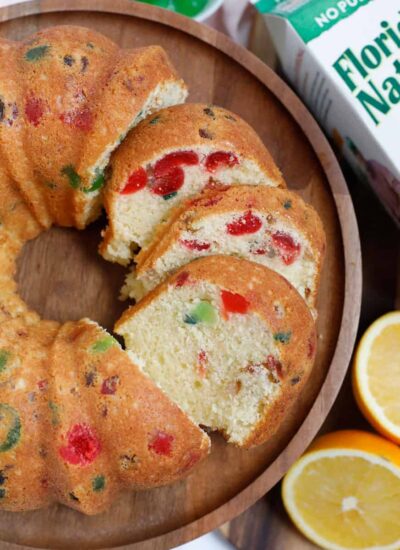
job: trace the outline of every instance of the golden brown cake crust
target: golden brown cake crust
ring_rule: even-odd
[[[58,26],[43,30],[21,42],[13,42],[0,39],[0,157],[4,162],[9,177],[15,180],[23,196],[41,225],[48,228],[52,223],[82,228],[100,214],[101,202],[99,191],[105,180],[102,174],[89,178],[88,169],[94,166],[108,146],[117,145],[133,123],[156,86],[171,81],[182,84],[163,49],[158,46],[124,51],[103,35],[89,29],[73,26]],[[8,69],[15,65],[14,73]]]
[[[98,513],[106,509],[119,491],[125,488],[151,488],[181,479],[209,452],[209,438],[136,367],[113,338],[93,322],[86,320],[66,323],[60,327],[57,323],[46,321],[30,326],[19,320],[0,324],[0,380],[3,388],[0,403],[3,430],[0,442],[0,509],[19,511],[39,508],[53,502],[60,502],[88,514]]]
[[[15,184],[5,173],[2,166],[0,166],[0,254],[0,323],[15,318],[19,317],[29,323],[33,323],[39,321],[39,315],[35,312],[31,311],[19,295],[16,281],[14,279],[16,271],[16,260],[25,242],[37,236],[42,229],[40,225],[26,204],[24,199]]]
[[[54,322],[44,321],[34,325],[28,325],[23,321],[18,319],[0,323],[0,381],[1,385],[0,412],[2,423],[0,450],[0,508],[13,511],[33,510],[47,505],[53,500],[49,491],[47,466],[45,460],[48,441],[51,437],[52,430],[49,403],[45,395],[44,382],[48,377],[48,352],[58,328],[58,324]]]
[[[251,435],[243,444],[245,448],[260,444],[270,438],[282,422],[290,406],[299,395],[311,372],[316,352],[316,331],[314,322],[309,309],[299,294],[283,277],[263,266],[245,260],[227,256],[212,256],[199,259],[181,268],[165,282],[152,291],[136,305],[129,308],[116,323],[115,330],[119,335],[123,325],[159,296],[175,286],[177,280],[183,272],[188,275],[187,282],[206,281],[228,291],[242,295],[250,302],[250,310],[259,315],[265,322],[273,334],[280,351],[280,361],[282,365],[281,392],[279,397],[266,409],[264,418],[254,428]]]
[[[285,188],[286,185],[280,172],[269,152],[253,129],[237,115],[223,108],[204,104],[183,104],[161,110],[142,122],[130,133],[112,158],[112,177],[104,192],[104,203],[108,214],[109,224],[104,233],[104,239],[100,247],[100,253],[105,254],[110,243],[115,237],[114,226],[115,204],[130,174],[165,153],[178,149],[188,150],[201,146],[211,147],[213,151],[224,151],[233,152],[240,157],[252,160],[270,179],[277,186]]]
[[[119,192],[126,181],[128,175],[154,158],[162,155],[164,150],[184,149],[189,151],[191,147],[206,146],[211,147],[215,150],[232,151],[241,156],[252,160],[275,182],[277,186],[286,187],[285,183],[280,172],[270,154],[254,130],[242,119],[237,115],[223,108],[211,105],[186,103],[164,109],[139,124],[127,138],[115,154],[112,161],[113,171],[113,177],[108,187],[106,195],[114,191]]]
[[[310,205],[305,203],[299,195],[287,189],[269,188],[262,186],[243,185],[239,187],[233,186],[225,190],[218,190],[209,193],[202,197],[190,200],[175,210],[168,223],[163,225],[150,246],[139,253],[136,257],[136,273],[139,278],[149,270],[155,269],[155,265],[158,259],[165,254],[172,245],[179,240],[181,233],[197,222],[211,216],[228,213],[237,214],[249,211],[263,213],[271,222],[271,230],[275,221],[285,222],[308,240],[314,253],[316,266],[315,291],[310,302],[315,307],[320,275],[325,254],[326,240],[322,223],[315,209]],[[253,261],[257,261],[256,255]]]
[[[96,113],[93,104],[101,92],[108,77],[119,49],[112,41],[96,32],[88,29],[74,26],[59,26],[44,30],[29,38],[18,49],[18,62],[20,70],[20,85],[24,92],[24,151],[38,180],[38,185],[42,193],[53,223],[65,226],[77,225],[80,213],[76,209],[76,197],[81,194],[79,182],[73,182],[71,177],[72,171],[78,172],[78,166],[82,151],[82,142],[86,141]]]
[[[46,203],[42,187],[39,183],[25,153],[24,93],[19,82],[19,43],[6,40],[0,38],[0,147],[1,169],[7,181],[12,182],[14,186],[29,207],[41,227],[49,227],[52,221]],[[9,69],[14,66],[15,72]]]
[[[96,115],[95,123],[88,135],[88,140],[83,152],[79,172],[86,178],[86,170],[95,164],[102,152],[110,142],[118,140],[121,134],[125,132],[135,117],[139,115],[150,93],[159,85],[164,85],[169,82],[178,81],[184,87],[183,81],[179,78],[166,53],[160,46],[150,46],[133,50],[121,50],[110,75],[102,94],[94,104]]]
[[[118,142],[134,121],[139,120],[150,93],[159,85],[174,82],[185,88],[162,48],[157,46],[125,51],[100,34],[79,27],[65,26],[43,30],[21,43],[0,39],[0,222],[0,383],[2,388],[0,410],[4,428],[0,442],[0,508],[8,510],[31,510],[57,501],[89,514],[102,512],[122,488],[151,488],[181,479],[209,452],[209,439],[129,358],[105,331],[88,319],[64,324],[43,320],[20,299],[14,279],[16,258],[25,242],[53,224],[83,228],[90,219],[86,210],[90,194],[84,193],[94,184],[89,173],[109,144]],[[245,296],[254,311],[262,317],[277,337],[282,357],[282,395],[270,407],[243,446],[249,447],[267,440],[279,426],[290,403],[298,396],[311,370],[316,346],[314,322],[299,295],[284,279],[263,267],[233,258],[218,256],[197,261],[183,268],[122,317],[117,326],[168,288],[185,271],[192,280],[204,280]],[[205,145],[223,149],[232,148],[236,154],[254,160],[276,185],[285,188],[283,177],[254,131],[240,118],[220,108],[206,105],[192,105],[166,109],[143,122],[114,156],[114,174],[106,199],[112,202],[128,173],[168,148],[183,149]],[[241,193],[239,189],[224,196],[224,211],[232,209]],[[316,247],[321,246],[322,236],[309,230]],[[307,221],[293,214],[293,221],[308,229]],[[209,212],[200,198],[199,213]],[[282,318],[276,309],[276,300],[285,313]]]
[[[88,320],[64,324],[57,336],[52,351],[52,374],[53,384],[50,390],[53,401],[59,410],[59,423],[54,434],[55,443],[51,468],[56,476],[53,484],[59,486],[58,497],[64,503],[90,514],[98,512],[108,507],[115,493],[124,488],[149,488],[166,484],[181,478],[202,458],[208,454],[209,438],[135,366],[116,341],[96,324]],[[61,460],[59,447],[63,445],[67,433],[82,425],[88,426],[101,447],[95,459],[83,469],[70,463],[71,457]],[[105,487],[98,491],[92,490],[92,481],[101,475]],[[71,499],[70,492],[79,500]],[[64,388],[60,395],[59,388]]]
[[[22,319],[29,324],[38,322],[40,318],[36,312],[30,310],[19,294],[17,284],[14,278],[16,270],[16,259],[22,248],[23,241],[19,240],[3,229],[0,229],[0,285],[1,289],[0,296],[0,323],[16,318]]]

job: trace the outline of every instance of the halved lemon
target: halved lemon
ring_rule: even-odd
[[[365,333],[360,342],[356,352],[353,370],[353,385],[355,397],[360,408],[367,419],[374,427],[378,431],[395,442],[400,443],[400,311],[385,314],[372,324]]]
[[[377,435],[366,432],[350,430],[336,432],[320,437],[312,446],[309,451],[292,466],[283,481],[282,494],[285,507],[293,522],[304,535],[320,547],[331,550],[400,550],[400,449],[394,444]]]

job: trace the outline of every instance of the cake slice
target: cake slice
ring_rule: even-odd
[[[165,51],[159,46],[151,46],[130,50],[121,50],[117,58],[111,67],[112,71],[103,91],[95,98],[93,106],[94,120],[85,140],[78,171],[82,178],[83,193],[77,195],[75,204],[78,227],[83,227],[94,217],[93,210],[98,215],[101,205],[100,190],[104,183],[106,176],[105,171],[112,153],[121,143],[129,131],[149,115],[161,109],[184,102],[188,94],[186,85],[177,73]]]
[[[15,511],[33,510],[57,501],[87,514],[95,514],[107,508],[119,491],[125,488],[147,489],[181,479],[209,452],[209,437],[186,416],[132,361],[111,336],[92,321],[69,322],[61,326],[54,322],[42,321],[30,326],[18,319],[0,325],[0,381],[2,389],[0,404],[0,509]]]
[[[126,265],[131,261],[135,245],[145,248],[150,244],[159,225],[166,222],[172,210],[184,200],[210,188],[247,183],[275,187],[285,187],[283,179],[271,156],[253,129],[236,115],[222,108],[198,104],[185,104],[165,109],[148,118],[133,130],[112,158],[112,177],[105,191],[105,204],[109,222],[99,251],[105,259]]]
[[[292,402],[299,394],[311,372],[316,350],[316,335],[314,322],[308,307],[296,290],[281,276],[265,267],[246,260],[227,256],[211,256],[199,259],[183,267],[149,294],[138,304],[127,310],[116,324],[115,331],[124,337],[126,347],[134,361],[198,424],[223,433],[228,441],[242,447],[250,447],[266,441],[279,427]]]
[[[188,202],[175,211],[170,221],[148,249],[141,251],[136,258],[137,270],[128,276],[122,293],[138,300],[177,269],[199,257],[218,254],[231,255],[247,259],[266,266],[284,276],[299,292],[311,309],[315,308],[319,281],[325,249],[325,237],[322,224],[315,210],[301,199],[299,195],[285,189],[273,189],[262,186],[246,186],[235,186],[223,191],[217,191]]]
[[[63,325],[57,335],[51,351],[51,368],[47,398],[52,403],[51,407],[54,418],[48,457],[48,471],[56,500],[88,514],[98,513],[108,507],[116,494],[123,488],[146,489],[166,484],[181,478],[191,470],[208,452],[210,443],[207,435],[199,428],[136,366],[114,338],[95,323],[85,319],[78,322],[70,322]]]
[[[184,101],[187,95],[186,86],[176,72],[163,49],[157,45],[124,51],[106,37],[90,29],[66,25],[48,28],[40,31],[23,42],[13,42],[0,39],[0,158],[7,174],[13,180],[41,226],[45,228],[53,224],[83,228],[101,212],[101,191],[106,179],[105,170],[111,154],[132,127],[155,110]]]

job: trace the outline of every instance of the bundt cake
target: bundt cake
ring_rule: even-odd
[[[218,107],[199,104],[186,104],[165,109],[146,119],[127,138],[112,158],[112,177],[105,191],[104,200],[109,222],[100,251],[105,259],[126,265],[132,260],[132,246],[148,247],[158,226],[167,220],[171,210],[187,198],[197,194],[206,188],[238,184],[248,184],[286,187],[283,179],[271,156],[252,128],[235,114]]]
[[[125,488],[150,488],[177,480],[190,471],[209,451],[210,439],[199,425],[222,432],[228,441],[247,448],[267,440],[278,428],[291,402],[298,396],[309,375],[316,352],[315,326],[308,305],[281,273],[295,285],[311,307],[315,304],[324,244],[323,231],[315,212],[285,188],[283,177],[254,131],[239,117],[221,108],[208,105],[180,105],[188,92],[160,46],[123,50],[105,37],[85,28],[64,26],[43,30],[21,43],[0,39],[0,406],[0,509],[20,511],[33,510],[57,501],[90,515],[106,509],[119,491]],[[124,336],[127,352],[98,324],[87,319],[63,324],[43,320],[20,299],[15,280],[16,258],[25,243],[53,224],[82,229],[99,214],[103,196],[109,220],[100,251],[106,259],[128,265],[136,245],[142,247],[137,271],[143,293],[153,289],[116,323],[116,332]],[[108,161],[128,132],[128,137]]]
[[[134,306],[127,310],[116,324],[115,331],[122,336],[132,358],[189,416],[194,422],[222,432],[228,441],[242,447],[250,447],[266,440],[277,430],[288,407],[303,386],[311,370],[316,349],[315,325],[309,309],[299,294],[283,277],[265,267],[246,260],[227,256],[210,256],[196,260],[183,267]]]
[[[232,255],[248,259],[266,266],[283,275],[299,292],[311,308],[315,309],[317,293],[325,246],[325,237],[321,221],[314,209],[293,192],[283,189],[244,185],[239,187],[233,186],[226,190],[214,191],[203,197],[191,200],[175,211],[169,223],[165,225],[162,232],[152,245],[138,254],[136,258],[136,270],[128,276],[123,293],[138,300],[178,268],[199,257],[218,254]]]
[[[153,111],[184,101],[187,94],[186,86],[176,73],[162,48],[155,46],[124,51],[107,38],[91,30],[70,26],[60,26],[41,31],[23,42],[16,42],[0,39],[0,156],[5,172],[18,188],[37,219],[44,228],[53,224],[82,228],[100,214],[101,204],[100,192],[105,180],[105,171],[111,154],[131,128]]]
[[[60,325],[45,320],[33,325],[14,320],[0,325],[0,378],[2,389],[0,404],[0,508],[15,511],[32,510],[56,501],[89,514],[97,513],[108,507],[115,495],[123,488],[151,488],[182,478],[209,450],[209,438],[136,366],[115,340],[95,323],[87,320]]]

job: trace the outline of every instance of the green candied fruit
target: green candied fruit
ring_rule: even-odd
[[[185,315],[184,320],[185,323],[195,325],[201,322],[206,324],[211,325],[216,323],[218,317],[216,308],[207,301],[202,300],[197,304],[189,314]]]
[[[5,452],[10,450],[18,444],[21,436],[21,421],[18,412],[10,406],[6,404],[0,404],[0,452]]]
[[[1,488],[0,491],[0,499],[1,499],[5,498],[6,494],[6,490],[3,488]]]
[[[90,351],[93,353],[103,353],[105,352],[113,346],[117,345],[118,346],[119,345],[116,339],[110,335],[109,335],[97,341],[90,347]]]
[[[63,175],[67,177],[69,181],[70,186],[75,189],[79,188],[81,184],[81,178],[77,172],[76,171],[73,165],[67,165],[62,168],[61,173]]]
[[[159,124],[157,123],[161,120],[161,116],[159,115],[156,116],[149,121],[149,125],[155,126],[153,125]]]
[[[173,5],[176,10],[180,13],[190,17],[193,17],[199,14],[208,4],[208,0],[172,0]]]
[[[92,488],[94,492],[98,492],[103,491],[106,485],[106,480],[104,475],[99,475],[95,477],[94,477],[92,481]]]
[[[162,198],[166,201],[171,199],[177,196],[178,193],[176,191],[165,195],[164,194]]]
[[[285,201],[283,205],[285,209],[289,210],[292,206],[292,201],[290,200],[286,200],[288,201]]]
[[[104,185],[105,181],[105,175],[103,171],[102,171],[98,168],[96,168],[95,172],[95,176],[92,182],[92,185],[88,188],[83,188],[83,192],[88,193],[90,193],[98,190]]]
[[[138,0],[144,3],[152,4],[153,5],[164,8],[169,8],[170,6],[170,0]]]
[[[279,332],[274,334],[274,340],[283,344],[285,344],[289,343],[292,334],[291,331],[286,331],[288,332]]]
[[[52,401],[48,401],[48,406],[51,411],[51,422],[53,426],[56,426],[60,424],[60,419],[59,408],[57,404]]]
[[[25,54],[25,59],[30,62],[34,62],[38,61],[44,57],[48,52],[51,46],[47,45],[42,45],[29,49]]]
[[[7,363],[9,359],[11,354],[8,350],[4,349],[0,349],[0,373],[4,372],[5,368],[6,370]]]

